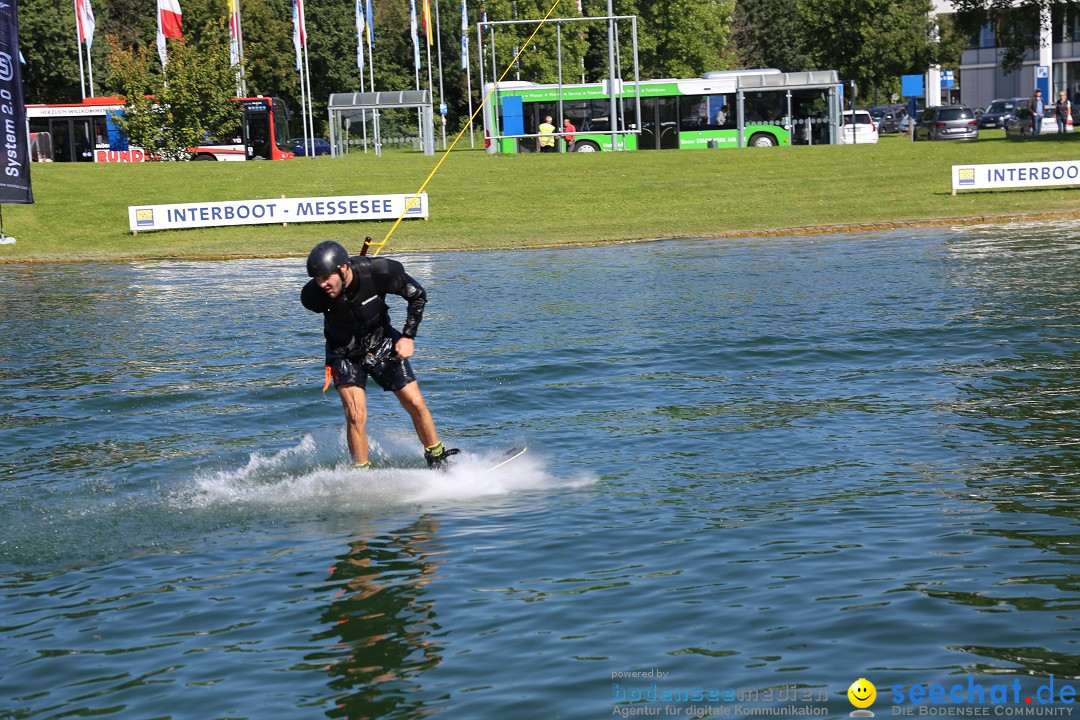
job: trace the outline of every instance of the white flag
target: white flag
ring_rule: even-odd
[[[415,0],[410,0],[410,29],[412,38],[414,53],[414,65],[417,70],[421,68],[420,50],[417,23],[416,9]]]
[[[462,35],[461,44],[461,69],[468,69],[469,48],[468,27],[468,16],[466,0],[461,0],[461,31]]]
[[[301,48],[306,42],[303,14],[301,0],[293,0],[293,19],[294,27],[293,40],[296,53],[296,69],[300,71],[302,66],[301,53]]]
[[[357,48],[357,66],[362,72],[364,68],[364,55],[363,50],[365,34],[364,30],[365,22],[365,18],[363,4],[363,0],[356,0],[355,12],[356,18]]]

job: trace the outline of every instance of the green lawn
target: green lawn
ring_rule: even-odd
[[[992,130],[976,142],[913,143],[901,136],[883,136],[878,145],[583,154],[488,156],[480,150],[454,151],[428,186],[431,220],[401,222],[383,251],[512,248],[597,243],[684,236],[810,232],[809,228],[842,226],[883,227],[908,223],[1027,215],[1080,214],[1080,195],[1071,188],[950,194],[950,171],[952,164],[1064,160],[1080,157],[1080,134],[1013,141]],[[392,223],[320,223],[229,227],[131,234],[128,230],[128,205],[312,196],[415,192],[439,159],[412,152],[386,152],[383,157],[354,152],[344,159],[304,158],[283,162],[102,164],[35,164],[31,170],[36,204],[4,207],[4,230],[18,239],[16,245],[0,245],[0,262],[167,257],[224,257],[302,255],[317,241],[336,238],[355,251],[367,234],[381,241]]]

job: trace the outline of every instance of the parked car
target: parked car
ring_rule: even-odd
[[[305,138],[293,138],[288,141],[287,148],[297,156],[306,156],[311,155],[315,156],[328,155],[332,154],[330,142],[324,138],[308,138],[305,146]],[[313,152],[308,151],[313,148]]]
[[[1033,113],[1026,105],[1026,100],[1025,105],[1017,110],[1015,116],[1009,119],[1005,126],[1006,137],[1027,137],[1033,134]],[[1040,134],[1046,135],[1058,133],[1058,129],[1053,106],[1047,106],[1044,115],[1041,127]],[[1066,126],[1066,132],[1072,132],[1072,123]]]
[[[842,124],[838,131],[838,144],[872,144],[878,142],[879,136],[876,126],[869,112],[865,110],[857,110],[853,111],[845,111],[842,115]]]
[[[979,132],[978,121],[971,107],[960,105],[947,105],[927,108],[922,113],[916,122],[913,140],[935,140],[978,139]]]
[[[979,119],[979,129],[996,128],[1004,128],[1009,119],[1015,117],[1016,111],[1026,106],[1027,98],[1006,98],[993,100]]]
[[[873,107],[868,110],[877,127],[879,134],[892,133],[897,133],[901,132],[902,124],[907,116],[907,108],[903,105],[887,105]]]

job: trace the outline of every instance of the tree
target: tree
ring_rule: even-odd
[[[729,69],[732,59],[726,52],[729,42],[734,0],[669,0],[665,2],[642,2],[639,11],[639,30],[656,39],[641,56],[644,77],[700,77],[704,71]]]
[[[903,74],[924,72],[934,53],[934,27],[930,13],[932,6],[930,0],[798,0],[797,6],[803,30],[803,43],[815,67],[837,70],[843,79],[856,81],[861,88],[898,89],[898,79]]]
[[[73,4],[51,2],[47,0],[23,0],[19,5],[19,16],[21,43],[21,50],[26,60],[22,73],[25,98],[27,103],[68,102],[79,99],[78,47]]]
[[[618,0],[612,4],[615,15],[638,15],[638,49],[641,78],[700,77],[705,71],[729,69],[734,61],[728,49],[734,0],[671,0],[661,3],[638,0]],[[590,80],[599,80],[608,76],[607,33],[606,24],[594,24],[587,31],[589,46],[586,61]],[[624,21],[620,26],[620,61],[624,77],[629,77],[633,59],[628,32],[629,24]],[[603,16],[607,14],[606,0],[585,0],[584,7],[587,15]]]
[[[737,64],[745,68],[775,68],[785,72],[794,72],[814,69],[809,53],[804,47],[802,25],[797,6],[789,0],[741,0],[736,3],[732,19],[732,41]]]
[[[203,47],[199,48],[182,37],[169,41],[168,62],[162,73],[153,69],[159,62],[156,54],[145,45],[137,49],[122,48],[116,38],[110,38],[112,52],[109,57],[110,81],[124,100],[127,109],[116,123],[133,144],[144,148],[167,160],[186,160],[191,158],[190,148],[210,140],[219,140],[231,135],[239,120],[241,109],[232,99],[235,88],[235,74],[229,64],[227,37],[222,29],[219,33],[204,35]]]

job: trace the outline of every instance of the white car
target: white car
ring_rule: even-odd
[[[879,133],[869,112],[865,110],[857,110],[853,111],[845,111],[842,116],[842,123],[838,131],[838,144],[870,144],[877,143],[879,139]]]

